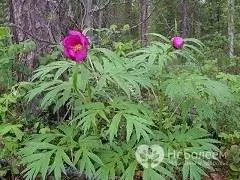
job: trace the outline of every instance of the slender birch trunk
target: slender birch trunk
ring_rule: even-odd
[[[147,35],[146,35],[148,31],[148,7],[147,0],[139,0],[140,17],[139,21],[140,27],[140,38],[141,46],[146,46],[147,44],[148,38],[147,40]]]
[[[234,0],[228,0],[228,32],[229,48],[229,55],[230,57],[234,56],[234,34],[235,24],[234,19],[235,13],[234,4],[235,4]]]

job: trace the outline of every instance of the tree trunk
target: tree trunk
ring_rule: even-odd
[[[19,70],[20,69],[15,69],[15,74],[17,81],[22,81],[27,80],[29,76],[32,71],[38,64],[38,56],[41,55],[48,50],[48,45],[55,43],[53,42],[59,40],[60,35],[59,20],[57,16],[54,16],[54,12],[57,6],[58,5],[56,1],[52,0],[9,0],[10,4],[10,26],[12,27],[13,41],[18,43],[26,40],[30,38],[34,40],[36,44],[36,48],[28,52],[20,53],[16,59],[15,65],[20,64],[24,66],[27,72]]]
[[[125,15],[126,13],[125,18],[125,22],[130,24],[131,27],[131,23],[132,17],[131,18],[132,12],[132,2],[133,4],[132,0],[126,0],[125,7]]]
[[[147,0],[139,0],[140,17],[139,23],[140,25],[140,38],[141,46],[146,46],[147,44],[148,38],[147,40],[148,24],[148,7]]]
[[[92,0],[84,0],[85,11],[85,15],[84,22],[85,28],[90,28],[90,29],[87,34],[90,38],[91,39],[93,35],[93,30],[92,32],[93,24],[93,16],[92,7],[93,3],[92,5]]]
[[[200,38],[201,36],[201,22],[202,24],[201,17],[203,16],[202,11],[201,5],[202,4],[198,5],[196,10],[195,17],[194,17],[196,21],[195,22],[195,27],[193,27],[194,31],[194,34],[195,32],[197,38]],[[194,21],[193,24],[192,26],[194,26]]]
[[[132,13],[133,9],[133,4],[132,6],[133,2],[132,0],[126,0],[125,9],[125,21],[124,21],[127,25],[128,23],[130,27],[134,24],[133,21],[134,20],[133,17],[133,11]]]
[[[98,27],[99,29],[102,28],[103,20],[103,11],[102,10],[98,12]],[[103,0],[99,0],[98,3],[98,7],[102,7],[103,5]]]
[[[130,35],[132,36],[127,38],[137,37],[136,36],[139,32],[137,28],[131,28],[134,26],[139,22],[135,20],[136,18],[136,16],[134,12],[133,11],[133,0],[126,0],[125,9],[125,20],[126,24],[128,24],[130,28]]]
[[[181,29],[182,33],[182,37],[186,37],[187,36],[189,31],[189,27],[188,22],[189,24],[188,19],[188,4],[187,0],[182,0],[181,4],[182,6],[182,24]]]
[[[96,14],[98,14],[98,19],[97,17],[98,23],[98,28],[101,29],[103,24],[103,11],[100,11]],[[97,44],[100,45],[100,40],[101,36],[99,35],[101,34],[99,31],[97,39]],[[102,7],[103,5],[103,0],[98,0],[98,7]]]
[[[48,46],[55,43],[56,41],[59,42],[61,33],[61,29],[59,26],[59,16],[57,16],[55,12],[59,5],[57,1],[51,0],[9,0],[10,20],[10,24],[12,35],[12,40],[17,43],[22,42],[28,39],[32,39],[35,43],[36,47],[26,52],[22,52],[18,54],[14,61],[13,66],[13,74],[18,82],[28,80],[32,72],[39,64],[38,60],[39,56],[51,51],[52,48]],[[26,113],[36,116],[40,113],[37,109],[39,101],[39,97],[37,97],[29,103],[22,106],[21,109],[27,109]]]
[[[229,47],[229,55],[231,58],[234,54],[234,30],[235,26],[234,19],[235,12],[234,11],[234,0],[228,0],[228,31]]]
[[[35,41],[36,47],[32,50],[27,52],[19,53],[15,60],[14,65],[15,68],[13,73],[19,83],[21,81],[26,81],[30,77],[31,73],[38,65],[38,57],[47,53],[51,53],[52,49],[49,45],[55,45],[60,43],[60,39],[64,33],[65,35],[69,29],[81,29],[80,27],[82,23],[83,16],[83,12],[79,10],[79,7],[76,1],[68,0],[9,0],[10,20],[10,25],[13,37],[13,42],[19,43],[24,41],[28,39]],[[39,97],[38,97],[22,108],[28,109],[28,113],[36,116],[39,112],[36,111],[39,101]],[[91,27],[92,23],[91,6],[86,8],[87,12],[85,22],[86,26]],[[25,67],[24,70],[19,69],[19,64]],[[86,4],[91,5],[90,0]]]

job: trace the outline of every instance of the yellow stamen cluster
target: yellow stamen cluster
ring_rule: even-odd
[[[82,49],[82,45],[80,44],[78,44],[72,47],[74,51],[77,51]]]

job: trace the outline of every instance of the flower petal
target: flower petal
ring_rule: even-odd
[[[78,61],[82,61],[86,58],[87,54],[87,49],[83,49],[80,51],[76,51],[75,56],[75,60]]]
[[[63,41],[63,45],[64,47],[68,47],[73,46],[79,43],[80,40],[78,36],[66,36]]]
[[[81,32],[73,30],[69,30],[68,33],[68,35],[73,36],[82,36],[83,34]]]
[[[78,31],[70,30],[68,33],[69,36],[75,36],[79,37],[79,39],[81,43],[83,46],[87,46],[89,43],[89,42],[86,36],[80,32]]]
[[[87,37],[85,35],[78,31],[71,30],[67,33],[69,34],[63,39],[62,43],[64,47],[64,52],[65,56],[75,61],[81,61],[85,59],[86,58],[88,49],[89,41]]]
[[[82,35],[80,38],[81,44],[84,46],[88,46],[89,42],[87,38],[85,37],[87,36]]]
[[[71,58],[70,51],[69,53],[69,48],[64,48],[64,54],[67,58]]]
[[[76,59],[75,56],[76,58],[76,53],[73,49],[69,49],[68,51],[71,59],[73,60],[77,60]]]

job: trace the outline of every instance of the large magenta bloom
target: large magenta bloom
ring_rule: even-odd
[[[88,50],[89,41],[88,41],[87,37],[80,32],[78,31],[70,30],[67,35],[67,36],[64,37],[63,41],[64,51],[64,55],[69,58],[73,60],[74,61],[78,61],[76,62],[82,61],[86,58]]]
[[[184,41],[182,37],[178,36],[174,36],[171,40],[171,42],[172,46],[176,49],[182,48],[182,47],[184,43]]]

